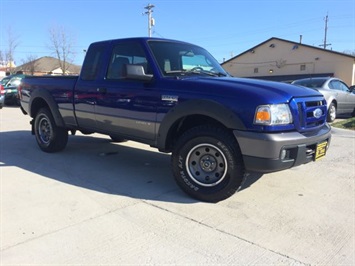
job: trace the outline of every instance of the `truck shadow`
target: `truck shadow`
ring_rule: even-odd
[[[42,152],[38,147],[34,138],[29,131],[0,132],[0,167],[14,166],[47,178],[71,185],[109,194],[126,196],[139,199],[182,203],[187,204],[198,202],[181,191],[175,182],[170,167],[170,155],[143,149],[141,145],[137,147],[131,147],[133,143],[121,144],[112,143],[108,138],[78,135],[69,137],[68,145],[64,151],[51,154]],[[239,190],[243,190],[259,179],[252,173],[244,182]],[[12,178],[3,174],[2,178]]]

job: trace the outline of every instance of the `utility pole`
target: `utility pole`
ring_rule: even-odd
[[[147,15],[148,15],[148,36],[151,37],[152,35],[152,26],[154,26],[155,22],[153,17],[152,19],[152,14],[153,10],[152,10],[155,6],[151,4],[149,4],[145,7],[143,8],[147,9],[147,11],[143,13]]]
[[[332,45],[329,43],[327,43],[327,35],[328,25],[327,27],[328,23],[329,18],[328,20],[328,13],[324,19],[325,21],[325,28],[324,43],[321,45],[318,46],[323,46],[323,49],[326,49],[326,47]]]

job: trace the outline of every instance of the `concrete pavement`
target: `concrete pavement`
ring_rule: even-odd
[[[96,134],[89,136],[78,135],[70,136],[68,146],[62,153],[46,154],[39,150],[34,137],[30,133],[29,117],[22,114],[18,108],[6,107],[0,110],[0,170],[1,214],[0,219],[1,241],[0,265],[7,265],[143,265],[182,265],[238,265],[355,265],[354,251],[355,213],[355,156],[355,132],[334,129],[331,147],[326,157],[319,161],[281,172],[262,175],[250,174],[239,192],[230,198],[217,204],[197,202],[186,195],[175,184],[170,169],[170,157],[146,146],[132,142],[121,144],[112,144],[106,136]]]

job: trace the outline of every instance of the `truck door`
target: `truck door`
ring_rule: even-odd
[[[104,66],[103,65],[103,59],[106,47],[103,43],[95,43],[90,46],[86,55],[81,74],[75,88],[74,93],[74,104],[76,119],[79,127],[88,131],[95,131],[96,129],[95,106],[98,93],[97,88],[97,83],[99,78],[101,74],[101,70]]]
[[[110,135],[120,135],[127,136],[133,139],[146,140],[153,140],[155,137],[156,117],[159,95],[150,82],[138,80],[127,79],[125,75],[126,65],[131,64],[142,65],[148,75],[150,70],[144,50],[139,43],[131,41],[120,41],[113,45],[110,60],[105,78],[97,88],[98,92],[96,107],[95,111],[98,130]]]

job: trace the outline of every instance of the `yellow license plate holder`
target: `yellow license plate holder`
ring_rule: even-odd
[[[316,148],[315,159],[316,161],[325,157],[327,148],[327,141],[317,144]]]

